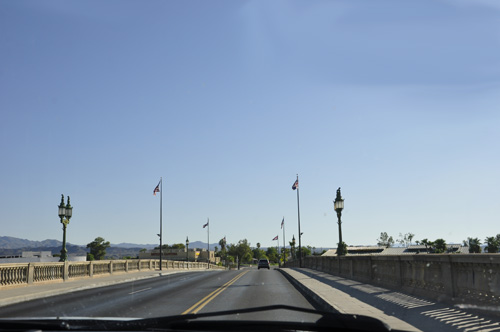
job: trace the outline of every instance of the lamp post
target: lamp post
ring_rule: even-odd
[[[159,249],[159,270],[162,271],[162,245],[163,247],[162,242],[162,235],[161,233],[156,235],[160,238],[159,239],[160,244]]]
[[[186,239],[186,248],[187,246],[186,255],[186,259],[189,263],[189,251],[188,253],[189,249],[189,240],[187,236]]]
[[[294,235],[293,235],[291,243],[292,255],[292,259],[296,260],[295,259],[296,257],[295,248],[295,244],[296,244]]]
[[[70,204],[70,199],[69,195],[68,197],[66,206],[64,203],[64,196],[62,193],[61,197],[61,201],[59,206],[58,207],[58,214],[60,218],[60,220],[63,225],[63,243],[59,262],[63,262],[67,261],[66,237],[66,230],[67,226],[69,223],[72,216],[72,207]]]
[[[345,255],[343,243],[342,238],[341,221],[341,217],[342,211],[344,207],[344,200],[341,196],[341,190],[340,186],[337,190],[336,194],[336,198],[334,202],[334,208],[337,214],[338,219],[339,233],[339,242],[337,250],[337,255]]]

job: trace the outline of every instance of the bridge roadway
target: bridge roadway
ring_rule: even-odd
[[[59,317],[63,316],[80,317],[126,317],[143,318],[225,310],[276,304],[292,304],[299,307],[314,309],[311,303],[305,298],[277,270],[259,270],[251,268],[228,271],[187,272],[167,274],[160,277],[143,279],[109,286],[89,289],[0,307],[0,317]],[[318,319],[317,315],[305,315],[299,316],[294,312],[273,311],[256,314],[253,318],[274,320],[278,318],[288,320],[295,319],[313,321]],[[252,320],[252,314],[246,317]]]
[[[364,314],[380,319],[397,329],[412,331],[500,331],[500,318],[472,312],[468,309],[455,308],[417,298],[369,285],[307,269],[296,269],[268,270],[258,270],[254,268],[247,268],[237,271],[203,271],[159,274],[151,272],[148,278],[98,287],[79,287],[80,290],[69,292],[69,288],[62,294],[6,305],[11,297],[16,293],[32,289],[34,295],[37,289],[47,288],[68,287],[73,281],[60,284],[37,285],[13,289],[0,289],[0,317],[152,317],[194,313],[201,313],[278,304],[285,304],[305,308],[326,308],[345,313]],[[320,316],[280,310],[246,314],[243,319],[298,321],[316,321]],[[120,278],[120,275],[92,281],[95,285],[110,278]],[[42,295],[51,293],[45,290]]]

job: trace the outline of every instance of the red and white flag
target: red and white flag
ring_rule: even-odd
[[[153,192],[153,196],[154,194],[156,197],[156,193],[159,192],[160,192],[160,183],[158,183],[158,184],[155,188]]]
[[[207,223],[203,225],[203,228],[207,227],[209,225],[209,221],[207,221]]]
[[[277,236],[273,238],[273,242],[275,240],[278,240],[278,234]]]
[[[298,179],[297,179],[294,183],[292,187],[293,190],[296,190],[298,187],[299,186]]]

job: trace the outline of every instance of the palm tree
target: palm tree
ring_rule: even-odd
[[[481,246],[481,242],[478,238],[474,238],[468,237],[468,238],[464,243],[469,249],[469,253],[481,253],[481,249],[480,244]]]
[[[420,241],[420,242],[423,246],[424,244],[428,253],[430,248],[431,249],[433,249],[434,244],[431,240],[430,242],[427,238]]]
[[[487,245],[486,249],[488,252],[489,253],[498,253],[500,246],[500,234],[495,237],[487,237],[485,240],[485,241]]]
[[[223,239],[221,239],[218,243],[221,247],[221,251],[225,251],[226,247],[226,241],[224,237]]]

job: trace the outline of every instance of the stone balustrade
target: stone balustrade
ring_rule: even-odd
[[[22,263],[0,264],[0,287],[32,284],[51,281],[65,281],[76,278],[89,278],[95,275],[103,275],[107,274],[135,272],[160,269],[160,264],[159,260],[153,259],[147,260],[121,260],[78,262],[34,263]],[[224,269],[226,268],[202,262],[192,262],[174,261],[162,260],[162,268],[166,270],[173,269]]]
[[[302,267],[314,269],[334,275],[341,276],[355,280],[400,290],[408,294],[426,297],[439,301],[447,301],[469,303],[477,305],[500,305],[500,254],[424,254],[420,255],[388,256],[346,256],[340,257],[309,256],[304,258]],[[298,267],[299,261],[286,262],[286,267]]]

